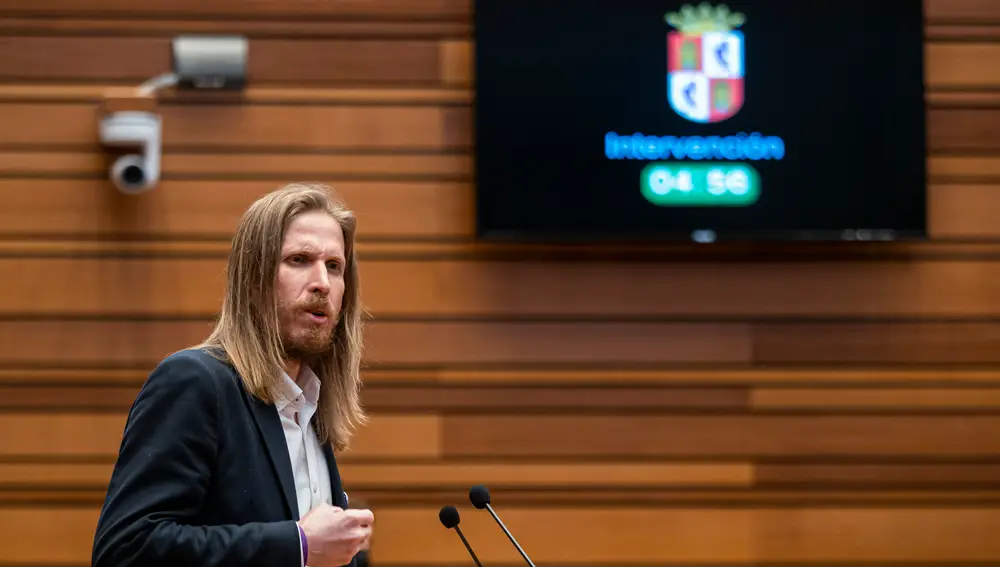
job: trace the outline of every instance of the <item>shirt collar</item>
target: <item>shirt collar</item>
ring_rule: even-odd
[[[280,397],[276,404],[278,411],[282,410],[290,404],[300,411],[306,406],[317,407],[320,388],[320,381],[310,367],[302,365],[300,372],[299,379],[302,384],[301,388],[286,372],[282,371],[282,380],[279,387]]]

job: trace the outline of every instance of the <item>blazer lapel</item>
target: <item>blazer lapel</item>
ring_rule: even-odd
[[[279,416],[274,406],[263,402],[255,398],[251,398],[251,403],[255,420],[264,440],[272,464],[279,480],[287,511],[293,519],[300,519],[294,486],[294,482],[288,450]]]
[[[347,509],[349,504],[346,494],[342,488],[342,482],[332,447],[330,443],[322,443],[323,452],[327,465],[330,477],[331,487],[332,505],[339,507],[343,509]]]

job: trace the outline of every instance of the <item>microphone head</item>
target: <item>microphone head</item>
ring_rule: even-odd
[[[460,522],[460,515],[456,507],[451,505],[446,505],[441,508],[439,512],[439,520],[446,528],[451,529],[457,527]]]
[[[469,492],[469,499],[476,509],[484,509],[490,502],[490,493],[486,486],[482,485],[472,486]]]

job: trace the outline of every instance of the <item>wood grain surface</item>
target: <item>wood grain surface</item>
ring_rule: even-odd
[[[151,367],[170,352],[201,340],[219,308],[229,236],[248,203],[289,180],[319,180],[333,184],[359,216],[364,301],[368,307],[364,401],[373,419],[341,460],[346,489],[378,517],[371,558],[378,567],[465,566],[469,557],[435,517],[441,504],[460,505],[464,530],[485,564],[512,567],[521,561],[491,519],[467,505],[468,486],[486,482],[503,519],[538,565],[682,567],[981,567],[1000,563],[1000,227],[1000,1],[925,0],[930,243],[852,247],[722,247],[706,253],[681,246],[576,251],[473,242],[472,22],[468,0],[8,0],[0,7],[0,325],[0,567],[81,567],[89,563],[94,526],[130,403]],[[96,122],[103,97],[169,69],[169,38],[183,32],[238,33],[250,36],[249,89],[239,95],[164,95],[163,183],[140,197],[120,195],[105,179],[111,155],[98,144]]]

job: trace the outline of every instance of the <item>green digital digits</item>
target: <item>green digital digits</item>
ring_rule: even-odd
[[[729,207],[748,206],[756,202],[760,195],[760,180],[757,170],[747,163],[702,163],[680,162],[655,162],[647,165],[642,171],[640,178],[641,193],[648,201],[659,206],[680,206]]]

